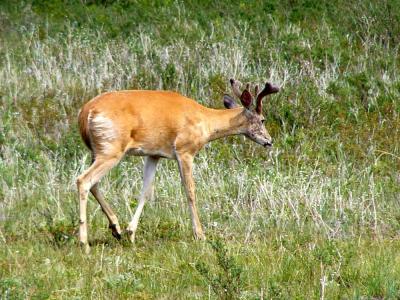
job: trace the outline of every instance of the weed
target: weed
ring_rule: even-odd
[[[216,265],[212,268],[202,261],[196,263],[195,268],[205,280],[207,284],[211,286],[213,292],[217,295],[219,299],[239,299],[243,286],[242,274],[243,272],[242,268],[228,252],[221,239],[217,238],[208,242],[215,254],[216,258]]]

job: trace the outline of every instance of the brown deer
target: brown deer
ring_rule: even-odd
[[[265,147],[272,145],[272,140],[263,123],[265,119],[262,114],[262,99],[269,94],[278,92],[279,88],[267,82],[264,89],[258,94],[258,87],[255,88],[256,102],[255,109],[250,108],[254,99],[249,90],[249,85],[240,93],[240,83],[231,78],[230,82],[234,93],[241,101],[243,107],[237,105],[232,97],[224,94],[224,104],[227,109],[218,110],[205,107],[196,102],[177,93],[168,91],[130,90],[104,93],[94,98],[84,105],[79,114],[79,129],[83,140],[92,153],[92,164],[77,180],[80,215],[79,240],[85,251],[89,251],[87,231],[87,200],[89,190],[99,203],[109,222],[109,226],[114,237],[121,239],[121,229],[116,216],[101,194],[98,188],[98,181],[127,154],[141,156],[147,156],[144,168],[144,182],[136,211],[127,229],[128,237],[133,242],[141,213],[154,178],[157,164],[160,158],[168,158],[177,160],[183,185],[188,199],[194,235],[196,239],[206,239],[197,212],[195,197],[195,185],[192,174],[193,158],[206,143],[225,136],[242,134],[257,143]]]

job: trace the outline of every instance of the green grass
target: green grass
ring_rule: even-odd
[[[0,299],[68,299],[75,298],[114,299],[213,299],[234,297],[244,299],[394,299],[400,298],[399,238],[400,228],[400,100],[399,52],[400,38],[400,5],[395,1],[232,1],[213,4],[208,1],[68,1],[0,2]],[[133,247],[125,239],[118,243],[110,234],[107,222],[95,200],[89,202],[89,241],[93,249],[88,257],[82,253],[77,243],[78,205],[75,179],[89,164],[89,155],[77,133],[77,113],[83,103],[103,91],[123,89],[173,89],[208,106],[222,108],[222,95],[229,92],[229,77],[260,83],[269,80],[282,86],[281,92],[271,97],[264,106],[267,128],[275,140],[274,147],[268,151],[241,137],[233,137],[211,143],[196,158],[195,176],[200,216],[209,242],[195,242],[192,237],[189,213],[175,162],[163,160],[157,172],[154,199],[146,205],[136,236],[137,242]],[[101,188],[125,228],[134,210],[141,185],[143,159],[128,157],[101,181]]]
[[[221,268],[217,263],[215,255],[209,244],[194,242],[189,234],[180,232],[172,234],[168,231],[177,229],[175,224],[163,221],[163,226],[154,227],[150,232],[154,234],[140,237],[134,249],[129,244],[113,242],[103,229],[94,236],[91,255],[87,256],[81,253],[74,240],[66,240],[60,244],[53,235],[36,234],[34,239],[10,238],[0,252],[3,257],[8,257],[2,263],[1,292],[17,298],[91,298],[175,298],[207,298],[210,290],[209,282],[203,278],[195,266],[200,262],[210,266],[211,272],[218,273]],[[395,299],[399,296],[399,268],[398,241],[372,240],[329,240],[313,235],[293,231],[290,233],[270,232],[268,237],[244,244],[240,238],[223,240],[228,246],[229,255],[233,256],[236,264],[242,267],[242,280],[238,290],[243,298],[259,299],[263,297],[276,299],[289,298],[320,298],[323,292],[328,299],[341,298],[356,298],[367,295],[371,297]],[[164,229],[166,236],[160,234]],[[150,223],[146,220],[144,227]]]

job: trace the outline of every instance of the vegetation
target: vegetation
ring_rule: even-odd
[[[217,2],[209,1],[67,0],[0,1],[0,299],[69,299],[74,298],[117,299],[205,299],[212,298],[269,299],[396,299],[400,297],[400,118],[400,55],[400,6],[397,0],[369,1],[262,0]],[[89,240],[93,249],[89,256],[82,254],[77,243],[78,207],[75,179],[88,165],[90,158],[77,132],[77,113],[83,103],[103,91],[122,89],[174,89],[210,107],[222,107],[222,95],[229,92],[229,77],[260,83],[269,80],[282,86],[281,92],[271,97],[264,107],[267,128],[276,141],[268,151],[241,137],[233,137],[217,141],[206,147],[197,157],[195,173],[199,211],[210,243],[193,241],[187,206],[175,162],[164,160],[158,170],[153,201],[146,205],[136,237],[136,246],[114,240],[99,206],[93,200],[89,204]],[[134,209],[141,184],[142,158],[128,157],[101,182],[101,187],[125,227]]]

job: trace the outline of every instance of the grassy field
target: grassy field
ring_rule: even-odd
[[[0,299],[398,299],[400,295],[400,74],[400,4],[398,0],[370,1],[257,0],[253,1],[191,1],[71,0],[0,2]],[[126,240],[116,241],[110,234],[107,221],[96,201],[90,201],[88,207],[90,255],[83,255],[77,242],[78,202],[75,179],[90,163],[89,153],[80,139],[77,128],[77,113],[82,104],[103,91],[123,89],[164,89],[175,90],[210,107],[222,108],[222,94],[230,93],[228,81],[232,77],[245,81],[262,83],[268,80],[282,86],[281,92],[271,97],[264,106],[267,128],[275,140],[274,148],[267,150],[241,137],[232,137],[210,143],[196,158],[195,178],[200,216],[208,239],[205,243],[193,240],[188,209],[175,161],[163,160],[157,173],[153,200],[146,204],[133,247]],[[101,188],[125,228],[136,206],[142,180],[143,158],[127,157],[101,181]]]

